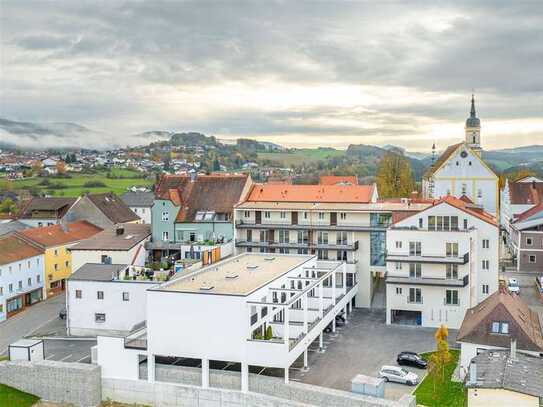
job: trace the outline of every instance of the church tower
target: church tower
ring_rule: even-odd
[[[470,117],[466,120],[465,129],[465,141],[468,146],[475,152],[480,155],[481,149],[482,151],[480,140],[480,121],[476,114],[474,96],[472,93],[471,104]]]

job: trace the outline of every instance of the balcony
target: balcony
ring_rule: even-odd
[[[235,227],[241,229],[277,229],[300,230],[312,230],[335,231],[350,231],[359,232],[382,231],[386,231],[387,227],[384,225],[378,225],[374,226],[366,225],[338,224],[333,225],[331,224],[319,223],[317,222],[309,224],[274,223],[260,223],[258,224],[241,220],[236,220]]]
[[[394,284],[417,285],[437,286],[448,287],[466,287],[469,283],[469,276],[467,273],[463,278],[459,279],[432,278],[420,277],[421,278],[404,276],[392,275],[387,275],[386,280],[386,284]]]
[[[469,251],[462,256],[448,256],[440,254],[431,254],[423,253],[419,255],[412,255],[404,253],[400,253],[386,252],[386,262],[424,263],[447,264],[456,264],[463,265],[469,263]]]
[[[350,244],[319,243],[301,242],[286,242],[264,241],[236,241],[236,247],[261,247],[277,249],[275,248],[300,249],[298,248],[312,249],[343,250],[352,251],[356,251],[359,247],[359,241],[356,241]]]

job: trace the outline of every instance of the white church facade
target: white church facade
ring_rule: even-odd
[[[476,115],[474,99],[472,95],[470,117],[466,120],[465,133],[465,141],[448,147],[425,175],[422,182],[422,190],[424,198],[437,199],[449,195],[459,198],[465,194],[471,201],[483,207],[485,211],[496,217],[498,213],[499,197],[498,177],[494,172],[481,158],[481,145],[480,120]]]

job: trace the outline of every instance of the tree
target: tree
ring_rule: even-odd
[[[428,362],[428,372],[433,384],[433,397],[437,397],[437,388],[442,385],[445,379],[445,369],[447,365],[452,359],[447,340],[448,334],[448,330],[445,325],[441,325],[435,332],[434,337],[436,344],[436,350],[431,355]]]
[[[384,198],[407,197],[415,189],[415,185],[412,174],[411,166],[407,158],[394,153],[386,153],[382,158],[379,163],[377,171],[376,180],[380,197]]]
[[[533,170],[526,168],[522,168],[514,171],[508,174],[504,173],[500,174],[499,179],[499,188],[501,189],[505,186],[505,182],[507,178],[511,182],[513,182],[522,178],[530,176],[537,176],[537,174]]]
[[[16,206],[14,202],[9,198],[7,198],[0,201],[0,213],[12,213],[16,211]]]
[[[60,160],[56,162],[56,169],[58,174],[62,175],[66,173],[66,166],[64,161]]]
[[[37,160],[32,163],[32,172],[34,175],[39,173],[40,172],[42,168],[42,164],[41,161]]]

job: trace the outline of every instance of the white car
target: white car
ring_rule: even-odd
[[[517,294],[520,294],[520,287],[518,282],[517,279],[513,278],[509,278],[508,281],[508,288],[509,292]]]
[[[387,382],[394,382],[403,383],[411,386],[419,383],[419,378],[417,374],[410,372],[405,369],[401,367],[395,366],[382,366],[378,376],[382,378]]]

